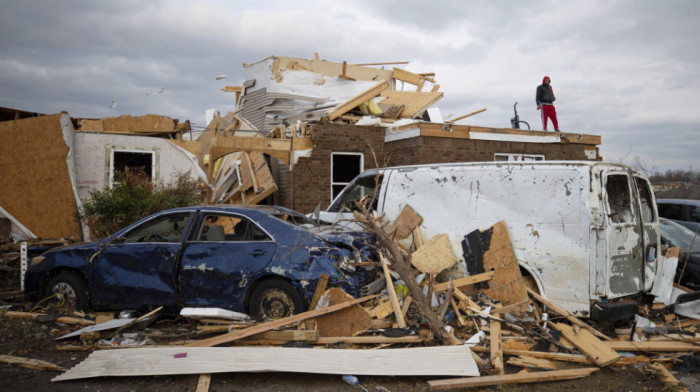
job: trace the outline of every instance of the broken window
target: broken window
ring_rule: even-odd
[[[628,223],[634,221],[631,206],[631,196],[628,179],[627,175],[619,174],[614,175],[608,175],[606,183],[606,191],[608,206],[608,216],[611,223]]]
[[[331,152],[331,200],[334,200],[341,191],[358,175],[363,171],[363,153]]]
[[[183,230],[190,214],[188,213],[179,213],[159,217],[144,223],[135,228],[125,235],[124,243],[147,242],[179,242]]]
[[[639,194],[641,205],[642,218],[644,223],[652,222],[655,220],[654,211],[652,203],[651,190],[649,185],[647,181],[639,177],[635,177],[637,187]]]
[[[523,154],[501,153],[494,153],[494,161],[509,161],[507,162],[543,161],[545,160],[545,155],[539,154]]]
[[[118,150],[112,149],[111,154],[110,181],[110,187],[113,187],[119,177],[128,170],[135,172],[141,172],[151,179],[154,178],[155,155],[153,151]]]
[[[377,209],[379,193],[377,185],[382,183],[382,176],[380,175],[373,174],[361,177],[344,192],[341,198],[339,198],[329,207],[327,211],[332,212],[352,211],[356,209],[356,202],[367,196],[372,197],[374,196],[374,200],[372,206],[373,211]]]
[[[217,215],[211,214],[206,216],[204,221],[198,233],[197,241],[210,241],[221,242],[226,241],[230,242],[243,241],[268,241],[272,239],[269,236],[250,220],[244,217],[229,215]]]

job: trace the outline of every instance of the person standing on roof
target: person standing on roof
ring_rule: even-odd
[[[552,103],[556,100],[551,85],[551,80],[547,75],[543,79],[543,83],[537,87],[536,96],[537,110],[541,110],[542,121],[544,130],[547,131],[547,122],[548,118],[551,119],[555,132],[560,132],[559,130],[555,107]]]

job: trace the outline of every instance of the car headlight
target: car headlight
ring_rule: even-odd
[[[38,256],[31,259],[30,267],[33,266],[37,265],[45,259],[45,257],[43,256]]]

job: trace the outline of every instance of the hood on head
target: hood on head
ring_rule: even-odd
[[[546,76],[544,76],[542,84],[543,83],[544,85],[545,81],[549,80],[551,81],[550,77]]]

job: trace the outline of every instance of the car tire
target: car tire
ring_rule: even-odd
[[[251,294],[249,304],[249,312],[252,317],[263,316],[270,318],[276,318],[287,317],[304,311],[304,302],[301,295],[289,282],[276,279],[263,281],[255,287]]]
[[[57,275],[50,280],[46,286],[45,291],[45,298],[51,297],[55,294],[59,294],[63,297],[61,301],[65,300],[65,303],[69,306],[74,306],[76,310],[87,310],[88,306],[89,291],[84,280],[76,274],[64,272]]]

